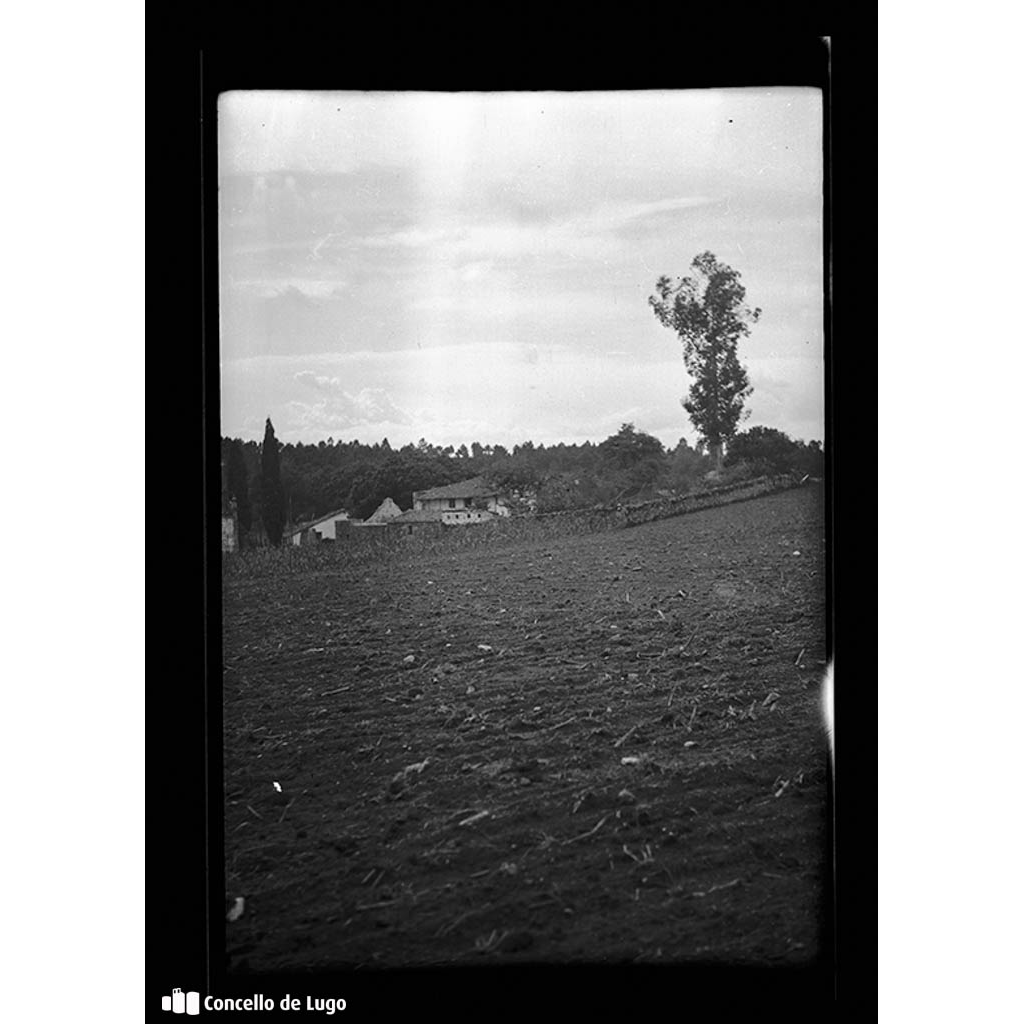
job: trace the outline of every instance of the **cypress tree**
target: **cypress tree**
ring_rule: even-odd
[[[280,545],[283,533],[285,514],[285,500],[280,474],[279,447],[270,418],[268,416],[261,453],[261,487],[263,524],[269,540],[275,547]]]

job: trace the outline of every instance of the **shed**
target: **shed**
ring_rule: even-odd
[[[346,510],[338,510],[328,514],[306,522],[290,530],[286,536],[286,540],[294,545],[325,540],[332,541],[336,540],[339,533],[347,527],[349,516]],[[347,525],[339,528],[339,523],[343,523]]]

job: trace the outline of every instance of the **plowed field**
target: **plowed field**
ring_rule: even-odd
[[[809,963],[819,951],[825,887],[825,752],[818,714],[818,683],[825,654],[824,530],[820,487],[808,487],[629,529],[353,570],[331,553],[320,572],[224,582],[225,864],[229,903],[244,897],[244,913],[227,925],[229,964],[236,971],[516,962],[645,962]]]

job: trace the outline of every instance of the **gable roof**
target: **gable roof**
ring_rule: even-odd
[[[340,509],[312,520],[303,523],[296,526],[286,533],[285,536],[289,537],[302,532],[322,523],[336,519],[349,519],[347,511],[343,509]]]
[[[366,521],[369,523],[377,523],[386,522],[402,514],[402,510],[390,497],[386,497],[380,505]]]
[[[486,483],[481,475],[466,480],[413,493],[414,500],[446,499],[490,496],[498,494],[498,489]]]

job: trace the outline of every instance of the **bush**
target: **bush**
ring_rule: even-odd
[[[773,475],[779,471],[766,460],[762,459],[746,460],[736,462],[730,465],[726,465],[718,476],[716,486],[726,485],[761,477]]]
[[[730,443],[725,463],[728,468],[746,462],[756,473],[795,473],[801,475],[821,476],[824,468],[824,456],[820,445],[816,440],[807,444],[801,441],[794,441],[784,433],[773,428],[757,426],[739,434]]]

